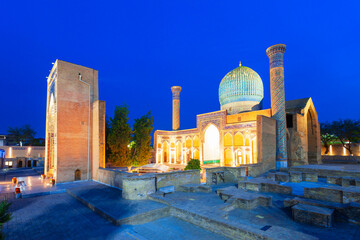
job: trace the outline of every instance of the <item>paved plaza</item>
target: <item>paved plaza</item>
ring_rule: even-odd
[[[289,186],[293,188],[292,194],[282,194],[270,192],[258,192],[247,189],[238,189],[234,183],[225,183],[212,186],[212,192],[189,192],[177,191],[165,196],[156,193],[149,196],[148,200],[126,200],[122,198],[122,190],[92,181],[83,181],[57,184],[53,187],[42,180],[28,168],[17,172],[18,176],[27,183],[21,199],[10,199],[13,219],[3,226],[8,239],[138,239],[142,240],[163,239],[229,239],[224,236],[233,236],[268,239],[334,239],[355,240],[360,236],[360,226],[346,222],[335,221],[333,226],[326,228],[300,223],[293,220],[290,208],[284,206],[286,199],[295,197],[304,198],[304,188],[332,187],[319,177],[319,182],[279,183],[283,186]],[[243,199],[254,196],[260,196],[271,199],[271,204],[267,206],[258,205],[250,210],[239,207],[231,208],[231,201],[227,202],[217,191],[223,189],[234,189],[229,192],[240,192],[236,196]],[[14,185],[8,180],[1,182],[1,195],[12,194]],[[333,203],[332,206],[346,206],[339,203]],[[32,175],[27,177],[28,172]]]

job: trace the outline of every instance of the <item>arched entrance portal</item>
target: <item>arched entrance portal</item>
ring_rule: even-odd
[[[77,181],[81,180],[81,172],[78,168],[75,172],[75,181]]]
[[[210,124],[207,128],[204,135],[204,164],[219,164],[220,162],[220,136],[218,128],[214,125]]]
[[[311,109],[309,109],[307,115],[307,128],[308,156],[308,163],[311,164],[318,164],[317,159],[317,133],[315,115]]]
[[[163,150],[162,148],[163,152],[163,163],[168,163],[169,161],[169,151],[168,146],[169,148],[167,141],[164,141],[163,146]]]

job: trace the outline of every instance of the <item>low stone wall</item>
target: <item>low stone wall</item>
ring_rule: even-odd
[[[185,171],[180,171],[163,173],[159,173],[155,174],[156,189],[158,189],[162,187],[170,186],[174,186],[176,191],[180,190],[180,186],[188,184],[200,184],[200,170],[189,170]]]
[[[149,175],[137,176],[129,176],[123,177],[123,187],[122,196],[124,199],[133,200],[143,200],[147,199],[148,195],[155,193],[156,189],[155,188],[155,176],[150,174]]]
[[[322,160],[322,163],[327,164],[360,164],[360,156],[347,156],[329,155],[323,155],[321,156]]]
[[[343,203],[343,191],[339,189],[327,188],[320,187],[318,188],[304,188],[304,197],[306,198],[319,200],[328,201],[332,202]]]
[[[93,179],[102,183],[115,187],[123,189],[123,185],[122,183],[124,177],[134,175],[134,174],[129,173],[125,172],[121,172],[116,170],[101,168],[99,168],[98,173],[98,179]]]
[[[345,150],[344,152],[344,146],[343,148],[342,144],[333,144],[331,147],[329,154],[334,155],[348,156],[350,155],[348,151],[349,150]],[[352,151],[354,156],[360,156],[360,143],[352,143],[351,145]],[[325,148],[323,145],[321,148],[321,153],[322,155],[325,154]]]
[[[248,168],[248,176],[255,177],[257,177],[263,174],[264,173],[270,171],[268,170],[276,169],[276,166],[275,161],[273,162],[261,162],[256,164],[252,164],[247,166]]]
[[[206,184],[208,185],[212,185],[212,174],[215,172],[224,172],[224,182],[227,183],[238,183],[239,180],[244,180],[240,177],[245,177],[246,175],[247,167],[218,167],[214,168],[207,168],[206,171]]]

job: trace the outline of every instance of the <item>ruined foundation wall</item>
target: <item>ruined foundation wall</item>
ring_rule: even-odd
[[[122,181],[123,183],[123,178],[127,176],[133,175],[133,174],[125,172],[122,172],[110,169],[99,168],[98,172],[98,176],[97,181],[115,187],[123,189],[121,188],[123,188]]]
[[[185,171],[180,171],[164,173],[159,173],[155,174],[156,180],[156,189],[159,189],[160,187],[173,186],[175,187],[175,191],[177,191],[178,190],[180,186],[187,184],[200,184],[200,170],[189,170]]]

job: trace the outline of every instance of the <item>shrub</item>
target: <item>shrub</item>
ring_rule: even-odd
[[[192,159],[187,163],[187,167],[186,165],[185,170],[192,170],[196,169],[201,170],[200,163],[201,162],[197,159]]]
[[[8,222],[11,218],[11,214],[9,213],[9,209],[11,204],[5,200],[0,203],[0,240],[5,239],[5,236],[2,231],[3,225],[4,223]]]

